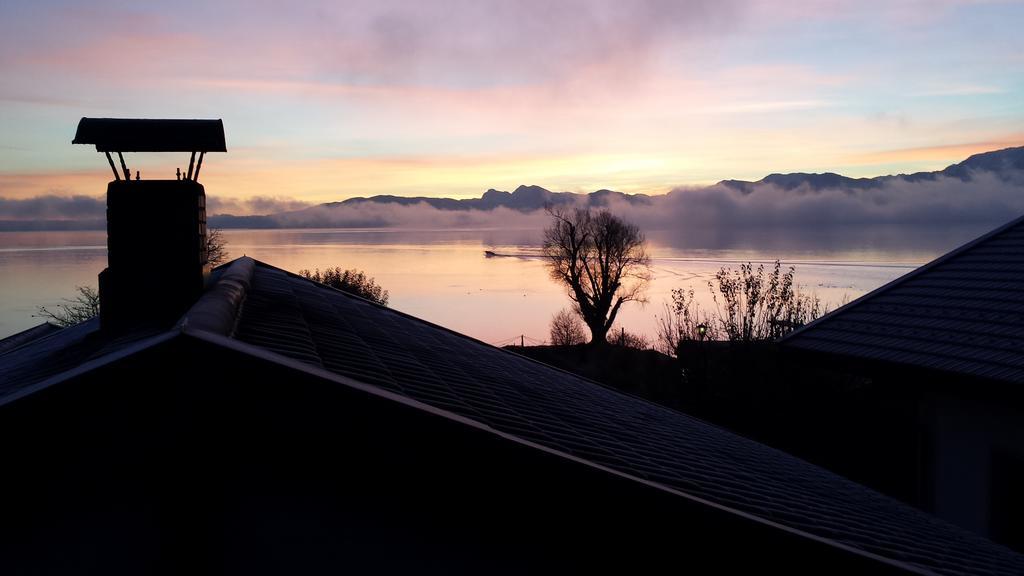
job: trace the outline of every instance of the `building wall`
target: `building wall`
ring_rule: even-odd
[[[1002,402],[972,393],[954,395],[950,391],[933,395],[928,404],[931,423],[931,492],[934,514],[990,538],[1020,547],[1023,543],[1020,533],[1024,512],[1011,496],[1014,491],[1003,488],[1008,475],[1016,474],[1014,461],[1024,461],[1024,420],[1013,402]],[[1015,527],[1012,521],[1015,516],[1018,520]],[[972,389],[965,384],[961,390]]]

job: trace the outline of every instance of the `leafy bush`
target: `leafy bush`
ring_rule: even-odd
[[[372,301],[386,307],[389,299],[388,291],[379,286],[372,277],[368,277],[364,272],[356,269],[344,270],[338,267],[324,269],[323,272],[318,269],[311,271],[307,269],[300,270],[298,274],[306,278]]]

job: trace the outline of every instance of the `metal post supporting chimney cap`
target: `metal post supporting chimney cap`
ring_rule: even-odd
[[[98,152],[105,153],[116,180],[121,180],[121,175],[115,166],[110,152],[117,153],[125,180],[131,180],[130,172],[123,158],[123,152],[192,152],[186,180],[197,181],[205,152],[227,152],[222,119],[149,119],[93,118],[82,117],[72,144],[94,144]],[[197,151],[199,155],[198,164],[195,164]]]

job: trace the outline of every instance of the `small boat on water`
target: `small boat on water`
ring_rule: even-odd
[[[498,255],[494,252],[490,250],[486,250],[484,251],[485,257],[489,258],[497,256]]]

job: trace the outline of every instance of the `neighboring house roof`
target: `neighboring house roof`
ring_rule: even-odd
[[[244,257],[218,270],[215,282],[172,331],[99,344],[103,339],[94,324],[81,325],[78,336],[69,335],[65,344],[93,364],[105,362],[102,351],[109,348],[108,357],[122,357],[171,337],[192,337],[211,346],[203,361],[216,361],[216,351],[227,348],[391,400],[494,433],[506,439],[592,466],[720,511],[920,573],[974,573],[1015,574],[1024,572],[1022,555],[794,457],[689,416],[618,391]],[[60,343],[50,340],[39,352],[26,347],[0,357],[0,404],[67,378],[51,371],[37,373],[58,350]]]
[[[782,339],[781,344],[794,348],[931,369],[993,380],[1024,383],[1024,216],[974,240],[813,322]]]

